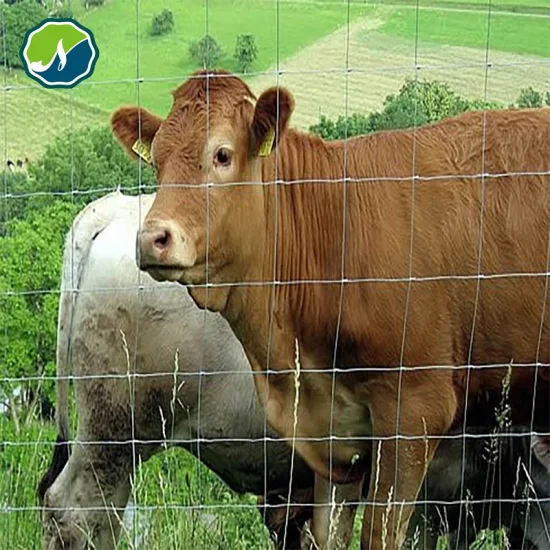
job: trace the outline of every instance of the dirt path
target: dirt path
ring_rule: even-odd
[[[282,63],[279,83],[291,89],[297,102],[292,124],[303,129],[318,121],[320,113],[333,118],[341,114],[358,112],[365,113],[380,108],[386,96],[397,92],[406,78],[432,79],[448,82],[451,88],[469,98],[482,98],[509,103],[516,100],[522,87],[530,85],[539,90],[550,88],[550,59],[495,51],[489,52],[487,69],[485,50],[480,49],[420,43],[418,47],[415,61],[415,42],[383,34],[379,29],[384,21],[368,15],[351,24],[349,30],[344,27],[302,50]],[[278,82],[274,66],[268,74],[255,77],[251,80],[251,86],[256,93]]]

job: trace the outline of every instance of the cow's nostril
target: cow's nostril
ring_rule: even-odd
[[[171,237],[170,232],[166,230],[160,230],[156,236],[155,235],[154,243],[155,247],[160,249],[164,249],[168,247],[170,243]]]

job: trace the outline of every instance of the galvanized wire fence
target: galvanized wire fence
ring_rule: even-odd
[[[479,226],[475,272],[418,275],[414,271],[416,189],[420,184],[454,182],[458,174],[421,175],[417,166],[417,130],[422,124],[419,96],[413,101],[411,174],[405,177],[348,175],[348,149],[344,147],[342,187],[343,217],[331,238],[341,241],[338,278],[278,278],[278,230],[274,230],[273,277],[265,280],[211,281],[209,267],[210,241],[216,214],[210,206],[212,183],[205,183],[205,281],[188,285],[205,291],[205,300],[218,289],[270,289],[272,298],[285,287],[330,285],[339,288],[334,344],[328,371],[331,381],[331,409],[329,433],[314,438],[295,435],[302,373],[327,376],[327,368],[304,368],[298,342],[294,362],[286,371],[269,363],[277,354],[273,332],[278,322],[274,298],[271,302],[265,371],[252,372],[239,342],[219,314],[197,309],[183,285],[156,282],[136,267],[135,236],[152,204],[150,193],[154,191],[143,158],[136,161],[131,182],[107,162],[103,184],[82,187],[77,121],[79,89],[87,88],[86,97],[98,105],[111,86],[133,85],[127,102],[148,109],[152,84],[166,92],[192,76],[188,73],[156,75],[144,48],[155,47],[146,37],[151,7],[128,1],[125,16],[135,22],[134,78],[102,78],[100,72],[71,91],[43,91],[7,62],[11,38],[7,5],[1,6],[3,69],[2,104],[3,173],[0,288],[3,343],[0,388],[0,490],[0,548],[39,548],[43,536],[50,550],[72,544],[76,547],[113,548],[117,543],[127,548],[255,548],[296,543],[293,522],[311,518],[314,508],[328,504],[338,513],[338,503],[314,500],[312,476],[293,445],[304,441],[328,443],[329,476],[332,483],[333,444],[362,441],[375,443],[438,439],[449,445],[415,502],[418,517],[407,542],[410,548],[461,548],[464,530],[475,548],[549,546],[550,491],[548,454],[550,433],[536,432],[532,424],[511,427],[508,385],[496,397],[495,428],[476,431],[466,412],[450,434],[406,436],[400,433],[402,377],[411,372],[446,369],[466,372],[466,402],[469,397],[471,374],[495,369],[548,368],[545,337],[550,251],[550,237],[544,269],[505,273],[484,271],[483,263],[487,183],[532,177],[549,184],[550,170],[491,172],[485,165],[486,111],[483,120],[482,161],[475,173],[459,174],[463,181],[479,182]],[[415,95],[425,74],[459,75],[477,71],[478,98],[485,107],[493,100],[491,80],[518,68],[550,86],[550,60],[539,55],[503,57],[491,47],[494,27],[507,3],[494,1],[446,6],[417,0],[411,6],[365,3],[365,12],[356,12],[362,2],[318,2],[250,0],[251,10],[263,7],[272,15],[271,57],[265,68],[238,75],[260,93],[268,82],[278,87],[297,82],[297,118],[314,79],[332,79],[342,91],[317,109],[344,116],[342,139],[352,136],[347,123],[357,111],[356,95],[370,96],[368,82],[400,75],[413,81]],[[333,413],[338,396],[338,375],[393,371],[396,367],[338,365],[346,287],[381,283],[406,287],[398,375],[397,432],[390,436],[334,434]],[[407,272],[401,277],[348,277],[345,252],[350,238],[347,207],[349,186],[387,182],[410,184],[410,218]],[[473,360],[478,310],[484,281],[539,280],[544,292],[534,361],[478,364]],[[475,283],[472,322],[465,335],[467,359],[463,364],[408,364],[405,358],[414,285],[453,281]],[[63,93],[68,121],[65,182],[57,188],[35,178],[57,173],[48,167],[48,149],[14,169],[12,139],[30,119],[18,97],[47,96],[44,106]],[[484,39],[476,58],[433,60],[422,50],[430,40],[422,18],[428,12],[448,13],[451,27],[454,15],[467,7],[481,22]],[[286,24],[298,33],[328,6],[340,10],[340,22],[322,40],[337,34],[342,55],[336,67],[313,59],[298,66],[295,52],[280,38]],[[413,30],[412,38],[395,37],[396,45],[409,47],[410,60],[370,66],[372,59],[355,55],[359,41],[387,12],[379,10],[410,10]],[[293,436],[281,438],[270,428],[254,389],[254,376],[292,375],[295,394]],[[218,188],[258,187],[279,189],[313,183],[320,186],[335,183],[333,179],[285,179],[276,161],[275,177],[269,181],[217,183]],[[244,9],[237,1],[225,8],[220,2],[204,1],[204,28],[188,30],[192,36],[212,34],[211,21],[225,9]],[[29,143],[39,139],[43,113],[37,110],[25,132]],[[96,32],[90,10],[68,3],[76,18]],[[44,507],[36,495],[36,486],[52,463]],[[533,12],[515,17],[550,20],[550,15],[536,5]],[[206,141],[211,137],[210,96],[206,90]],[[54,263],[47,243],[62,236]],[[177,181],[164,187],[201,188],[195,182]],[[111,10],[120,0],[109,0],[91,11]],[[290,4],[303,22],[280,10]],[[183,457],[177,446],[191,452],[198,461]],[[27,358],[25,338],[37,353]],[[60,214],[49,208],[59,203],[68,208]],[[99,42],[100,56],[114,53]],[[287,497],[291,493],[301,507],[291,506]],[[50,459],[58,434],[57,459]],[[29,270],[49,276],[28,278]],[[391,496],[375,506],[388,507]],[[264,521],[277,541],[270,541]],[[59,458],[71,448],[70,460]],[[275,212],[282,208],[275,193]],[[357,527],[352,545],[359,546]],[[31,246],[19,248],[28,236]],[[53,12],[60,7],[54,3],[46,9]],[[365,498],[348,504],[365,505]],[[57,429],[52,413],[56,407]]]

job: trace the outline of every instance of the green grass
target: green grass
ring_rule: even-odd
[[[32,83],[24,73],[16,72],[8,77],[8,84],[22,84],[33,87],[5,92],[0,99],[0,148],[4,154],[4,136],[7,135],[7,158],[35,158],[42,153],[46,144],[61,132],[74,127],[107,123],[110,113],[120,105],[140,103],[161,114],[166,114],[171,102],[170,92],[195,68],[188,59],[188,44],[205,34],[208,18],[208,30],[221,44],[227,53],[220,66],[235,70],[232,54],[237,34],[250,31],[256,36],[260,55],[252,71],[261,71],[288,57],[347,23],[347,6],[343,3],[281,2],[279,6],[279,28],[277,32],[277,3],[264,0],[208,0],[208,17],[204,1],[183,2],[176,0],[142,3],[137,15],[135,0],[108,0],[105,6],[88,12],[75,0],[74,7],[77,18],[94,31],[101,52],[93,77],[72,90],[46,90]],[[419,22],[420,40],[430,43],[486,48],[488,16],[484,13],[421,9]],[[541,17],[523,17],[495,12],[492,17],[490,48],[550,57],[549,19]],[[416,30],[416,10],[406,7],[390,8],[354,3],[350,7],[350,20],[370,14],[385,21],[381,30],[388,37],[410,41],[412,51]],[[152,37],[149,33],[152,15],[166,6],[174,11],[175,25],[174,33],[161,37]],[[140,86],[140,96],[136,82],[138,45],[139,43],[140,73],[146,81]],[[549,0],[497,0],[502,3],[515,1],[525,5]],[[473,0],[483,6],[486,0]]]
[[[46,144],[61,132],[86,125],[94,125],[108,122],[109,112],[72,99],[74,95],[71,90],[57,91],[45,89],[37,85],[28,86],[30,79],[18,72],[7,74],[0,68],[0,82],[13,86],[12,90],[0,94],[0,159],[4,158],[4,151],[11,160],[22,159],[26,156],[32,160],[42,153]],[[7,150],[3,149],[7,140]]]
[[[151,459],[139,469],[135,490],[136,505],[153,508],[147,516],[148,529],[142,548],[160,549],[169,548],[198,548],[208,550],[223,548],[235,548],[250,550],[269,547],[269,537],[261,517],[256,508],[256,499],[253,495],[240,496],[231,491],[211,472],[185,451],[178,449],[171,449]],[[123,535],[120,546],[121,550],[132,549],[133,535],[127,531]],[[139,528],[135,532],[143,535],[144,530]]]
[[[251,550],[268,547],[269,537],[255,506],[255,497],[236,495],[223,484],[220,479],[184,450],[173,449],[152,458],[139,469],[135,486],[135,506],[153,508],[147,517],[148,530],[142,548],[152,549],[179,548],[209,550],[232,548]],[[11,420],[0,416],[0,550],[26,550],[40,548],[41,524],[37,501],[36,486],[48,466],[55,436],[55,426],[34,421],[22,425],[18,434]],[[128,550],[132,548],[133,534],[124,531],[119,549]],[[16,442],[16,445],[2,445],[4,441]],[[190,508],[202,504],[202,510]],[[143,535],[143,528],[135,532]],[[209,526],[208,519],[215,522]]]
[[[492,0],[491,5],[494,7],[513,7],[522,8],[539,7],[546,8],[550,7],[548,0]],[[479,5],[480,9],[487,9],[489,5],[489,0],[437,0],[438,3],[449,3],[451,8],[453,4],[474,4]],[[420,0],[420,5],[428,2],[425,0]]]
[[[182,82],[196,68],[188,59],[188,43],[205,35],[207,18],[204,1],[183,2],[175,0],[141,3],[138,18],[135,0],[107,0],[106,6],[86,12],[79,1],[74,0],[75,17],[94,32],[100,52],[94,75],[73,90],[46,90],[38,86],[21,71],[9,73],[7,84],[22,85],[29,88],[5,92],[0,97],[0,157],[4,156],[5,128],[7,132],[7,158],[35,158],[43,152],[45,145],[61,132],[85,124],[107,124],[111,112],[120,105],[141,103],[161,114],[165,114],[171,105],[170,91]],[[254,33],[259,49],[259,56],[252,71],[264,70],[319,39],[347,23],[347,11],[344,5],[321,6],[304,3],[281,3],[279,11],[279,31],[277,31],[277,3],[262,0],[208,0],[208,30],[223,46],[226,54],[219,65],[235,71],[232,57],[237,33]],[[169,36],[153,37],[149,34],[152,15],[165,7],[174,11],[175,29]],[[138,43],[142,77],[147,81],[141,85],[140,96],[135,81],[137,73],[137,47]],[[351,8],[350,15],[352,19],[370,12],[373,7],[358,5]],[[4,75],[2,71],[0,78],[3,84]]]
[[[279,28],[277,28],[277,3],[263,0],[209,0],[207,13],[204,1],[183,2],[179,0],[141,3],[137,14],[135,0],[110,0],[103,8],[79,15],[80,22],[90,28],[94,33],[100,52],[94,75],[76,89],[76,95],[84,101],[111,110],[125,103],[138,102],[137,85],[133,82],[119,82],[135,79],[138,73],[138,52],[139,56],[139,75],[145,79],[158,79],[155,83],[145,82],[141,87],[141,102],[159,113],[165,114],[171,103],[170,91],[185,79],[188,74],[198,68],[189,61],[188,52],[189,43],[200,38],[208,31],[222,46],[226,53],[219,65],[234,71],[233,53],[238,33],[254,33],[259,49],[259,56],[251,71],[264,70],[309,44],[336,30],[347,21],[347,11],[344,5],[319,5],[303,3],[281,3],[279,9]],[[152,37],[149,33],[152,16],[162,8],[173,10],[175,24],[174,32],[161,37]],[[372,10],[370,6],[354,5],[349,16],[353,19]],[[98,85],[106,81],[113,83]]]
[[[226,549],[257,550],[272,548],[267,532],[255,505],[256,499],[251,495],[237,495],[227,488],[223,482],[186,451],[179,449],[171,449],[153,457],[138,469],[134,490],[134,503],[138,509],[135,519],[136,530],[122,530],[119,550],[132,550],[137,547],[155,550],[162,550],[166,548],[212,550]],[[55,435],[53,424],[20,418],[18,430],[10,419],[0,415],[0,550],[27,550],[41,547],[41,521],[36,492],[37,484],[48,467]],[[504,550],[502,531],[480,531],[470,550]],[[362,511],[359,507],[354,530],[354,539],[349,550],[359,550]],[[441,537],[438,546],[441,550],[450,550],[446,537]],[[140,544],[134,546],[134,536]]]
[[[0,549],[26,550],[40,547],[40,514],[36,509],[18,510],[18,508],[31,508],[39,506],[36,490],[41,477],[48,467],[50,456],[50,447],[43,442],[55,441],[55,429],[49,425],[43,425],[37,422],[21,423],[19,434],[13,422],[0,416]],[[7,441],[17,445],[3,444]]]
[[[418,35],[419,41],[448,45],[485,49],[487,45],[488,29],[488,18],[487,13],[462,11],[449,11],[433,9],[420,9],[418,16]],[[529,54],[544,57],[550,57],[550,18],[533,16],[525,17],[502,13],[492,13],[490,22],[489,45],[490,49],[521,54]],[[417,31],[416,24],[416,9],[402,7],[393,10],[379,31],[389,35],[411,40],[415,40]]]
[[[550,5],[548,0],[491,0],[491,8],[496,11],[507,11],[515,13],[532,14],[550,14]],[[419,7],[431,7],[435,6],[461,10],[480,10],[484,11],[488,10],[489,4],[489,0],[418,0]],[[374,4],[387,6],[396,5],[404,5],[417,6],[417,0],[375,0]]]

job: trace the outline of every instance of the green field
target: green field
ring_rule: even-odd
[[[545,57],[550,57],[550,18],[542,16],[520,16],[502,13],[492,13],[489,23],[488,13],[465,11],[449,11],[427,8],[418,11],[418,40],[446,45],[474,47],[485,50],[488,42],[490,49],[513,53],[534,55]],[[415,9],[403,7],[394,10],[381,28],[383,33],[415,41],[417,34],[417,14]]]
[[[36,85],[28,86],[29,79],[18,70],[7,75],[0,68],[0,80],[14,88],[0,95],[0,157],[6,150],[7,157],[13,160],[26,157],[33,159],[42,153],[46,144],[61,132],[85,126],[105,123],[108,119],[109,112],[79,101],[71,91],[57,91],[45,89]],[[6,137],[8,141],[4,150]]]
[[[107,123],[112,110],[123,104],[142,104],[159,113],[166,113],[171,103],[170,91],[186,79],[189,73],[197,69],[188,59],[188,43],[203,36],[207,30],[220,42],[226,54],[219,65],[234,71],[233,51],[238,33],[254,33],[259,49],[259,56],[252,70],[261,71],[294,54],[302,48],[330,33],[347,22],[347,11],[339,5],[320,6],[304,3],[284,3],[279,7],[277,28],[277,5],[263,0],[209,0],[207,14],[204,2],[182,2],[178,0],[167,0],[161,3],[140,4],[139,14],[134,0],[110,0],[104,7],[87,12],[75,1],[75,16],[94,32],[100,52],[94,75],[73,90],[45,90],[38,86],[21,71],[13,71],[7,77],[7,84],[16,87],[0,97],[0,149],[4,152],[3,142],[7,128],[7,158],[34,158],[44,150],[45,144],[61,132],[80,125]],[[163,37],[152,37],[149,33],[152,15],[162,8],[169,8],[174,12],[175,26],[173,33]],[[373,11],[370,6],[352,6],[350,20]],[[146,81],[138,87],[136,83],[138,51],[140,75]],[[0,69],[0,78],[4,81],[4,72]]]
[[[156,455],[138,469],[132,498],[138,511],[133,521],[127,521],[122,531],[118,550],[163,550],[167,548],[182,550],[195,548],[199,550],[269,550],[273,547],[256,506],[256,499],[253,495],[237,496],[214,474],[187,452],[179,449],[172,449]],[[19,419],[18,424],[0,416],[0,441],[17,442],[6,446],[0,445],[0,550],[27,550],[41,547],[41,522],[36,493],[36,487],[49,464],[55,433],[54,424]],[[477,541],[471,546],[471,550],[506,550],[505,546],[495,543],[492,534],[480,530]],[[353,541],[349,550],[359,550],[362,510],[360,506],[356,518]],[[445,538],[440,538],[440,550],[450,550]]]
[[[539,8],[550,8],[549,0],[491,0],[491,6],[496,8],[509,7],[514,7],[520,9],[527,10],[532,7]],[[436,0],[440,3],[446,3],[450,5],[463,4],[472,4],[479,5],[479,9],[487,9],[489,5],[489,0]],[[427,2],[427,0],[420,0],[420,6]]]
[[[259,48],[259,56],[248,79],[254,81],[253,73],[276,67],[277,59],[282,64],[346,26],[348,15],[347,4],[336,2],[283,1],[279,4],[262,0],[210,0],[206,2],[182,2],[178,0],[141,3],[137,11],[134,0],[108,0],[106,5],[88,12],[75,0],[74,5],[77,18],[93,30],[100,49],[100,56],[93,76],[73,90],[49,91],[39,88],[22,72],[16,71],[8,77],[8,84],[22,84],[31,88],[5,92],[0,110],[0,140],[4,141],[6,127],[8,158],[36,157],[57,133],[85,124],[107,123],[111,111],[123,104],[142,104],[159,113],[166,113],[171,103],[170,92],[196,68],[188,59],[188,43],[201,37],[207,31],[219,41],[226,54],[218,65],[232,70],[236,68],[232,55],[237,34],[250,32],[255,35]],[[463,46],[485,50],[487,41],[487,12],[443,10],[426,8],[419,11],[419,41],[424,44]],[[492,13],[489,43],[491,50],[550,57],[548,33],[550,18]],[[373,20],[379,28],[375,31],[406,45],[407,51],[413,52],[416,36],[416,9],[409,7],[387,7],[384,1],[377,5],[353,2],[350,6],[349,15],[350,23]],[[165,7],[174,12],[175,28],[171,34],[161,37],[152,37],[149,32],[152,15]],[[396,54],[390,40],[381,59],[390,61]],[[318,64],[328,52],[315,52],[311,65]],[[546,0],[515,0],[526,7]],[[137,87],[138,57],[140,75],[145,81]],[[326,68],[334,68],[334,63],[327,54]],[[316,101],[316,89],[311,89],[311,101]],[[486,0],[476,0],[482,9]],[[338,49],[344,52],[345,44],[343,40]],[[361,58],[353,63],[361,69]],[[392,87],[384,93],[396,92]]]
[[[159,113],[165,113],[172,102],[169,92],[186,78],[188,74],[198,68],[189,61],[188,50],[190,42],[199,39],[208,32],[221,44],[226,54],[219,65],[235,71],[233,56],[237,34],[254,33],[259,49],[259,57],[251,70],[260,71],[276,65],[277,59],[282,60],[340,27],[347,22],[347,10],[340,5],[321,6],[307,3],[282,3],[278,11],[279,23],[277,27],[277,5],[263,0],[208,0],[208,12],[204,2],[182,2],[178,0],[165,0],[161,7],[172,9],[176,26],[171,34],[161,37],[152,37],[149,33],[152,16],[161,8],[159,3],[141,3],[137,14],[135,0],[111,0],[106,6],[80,17],[80,21],[94,32],[100,52],[94,75],[76,90],[77,96],[84,101],[111,110],[124,103],[134,103],[138,101],[136,78],[138,74],[147,81],[141,86],[141,102]],[[372,11],[372,7],[356,5],[351,8],[351,20]]]
[[[256,498],[251,495],[237,496],[214,474],[187,452],[179,449],[172,449],[156,455],[138,469],[132,498],[137,511],[133,522],[128,520],[122,530],[118,550],[185,550],[195,548],[199,550],[272,550],[273,546],[256,507]],[[41,548],[41,521],[36,492],[37,485],[48,467],[55,436],[54,424],[19,419],[17,424],[0,416],[0,550],[25,550]],[[477,542],[472,545],[472,550],[505,550],[504,546],[496,545],[485,531],[480,531]],[[353,540],[349,550],[359,550],[362,510],[360,506],[356,519]],[[441,537],[441,550],[450,550],[445,539]],[[4,446],[1,441],[11,443]]]

